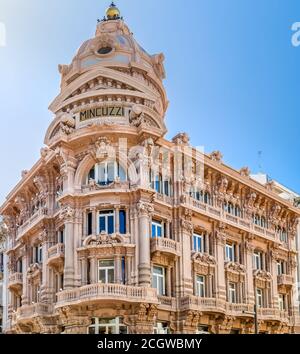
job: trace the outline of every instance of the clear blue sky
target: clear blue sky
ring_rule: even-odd
[[[299,88],[300,82],[300,48],[291,46],[292,24],[300,20],[300,0],[131,0],[115,0],[138,42],[151,53],[164,52],[166,57],[167,79],[165,83],[170,103],[167,119],[169,139],[181,130],[189,133],[193,145],[203,145],[206,152],[221,150],[224,156],[224,161],[235,168],[249,166],[254,173],[258,171],[258,151],[262,151],[262,170],[274,178],[300,193],[300,155],[299,150],[300,122]],[[5,23],[7,35],[7,47],[0,47],[0,167],[0,203],[20,178],[21,170],[30,168],[39,157],[46,129],[53,117],[46,107],[59,92],[59,76],[56,65],[70,62],[80,44],[94,34],[97,18],[101,18],[110,0],[0,0],[0,22]]]

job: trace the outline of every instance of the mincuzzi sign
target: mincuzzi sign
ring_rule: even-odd
[[[123,117],[124,115],[124,109],[125,108],[121,107],[111,106],[113,107],[102,107],[81,111],[79,114],[79,122],[83,122],[90,119],[102,117]]]

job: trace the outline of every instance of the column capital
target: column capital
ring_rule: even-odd
[[[144,215],[151,216],[154,211],[154,208],[152,204],[145,202],[140,201],[137,205],[137,209],[139,213],[139,215]]]
[[[193,224],[192,222],[187,220],[183,218],[181,218],[180,222],[182,230],[185,231],[191,235],[192,235],[194,229]]]
[[[59,217],[60,219],[69,222],[67,221],[72,221],[75,215],[75,209],[69,205],[64,205],[60,211]]]

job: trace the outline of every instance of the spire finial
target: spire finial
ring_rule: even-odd
[[[117,20],[121,18],[120,16],[120,12],[119,10],[113,1],[112,2],[110,6],[106,11],[106,19],[109,20]]]

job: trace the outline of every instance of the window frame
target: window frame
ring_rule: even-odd
[[[111,284],[115,283],[115,264],[114,259],[98,259],[98,283],[103,284]],[[113,266],[101,266],[100,263],[104,261],[111,261],[113,264]],[[111,283],[107,280],[109,280],[109,271],[110,271],[113,270],[113,283]],[[104,281],[101,280],[100,272],[104,270],[105,274]]]
[[[116,210],[110,209],[106,210],[102,210],[98,211],[98,216],[97,221],[98,225],[97,226],[98,234],[100,234],[103,232],[108,233],[106,234],[110,235],[115,233],[115,222],[116,218],[115,211]],[[111,233],[109,233],[109,217],[113,217],[113,232]],[[100,229],[101,225],[100,217],[105,219],[105,229],[101,231]]]
[[[166,271],[165,267],[157,265],[154,265],[152,271],[152,287],[157,290],[157,294],[160,296],[165,296],[166,294]],[[161,269],[163,274],[155,273],[155,269]],[[156,277],[156,286],[155,288],[154,280]],[[162,285],[162,293],[161,292],[160,285]],[[162,284],[160,282],[162,279]]]

